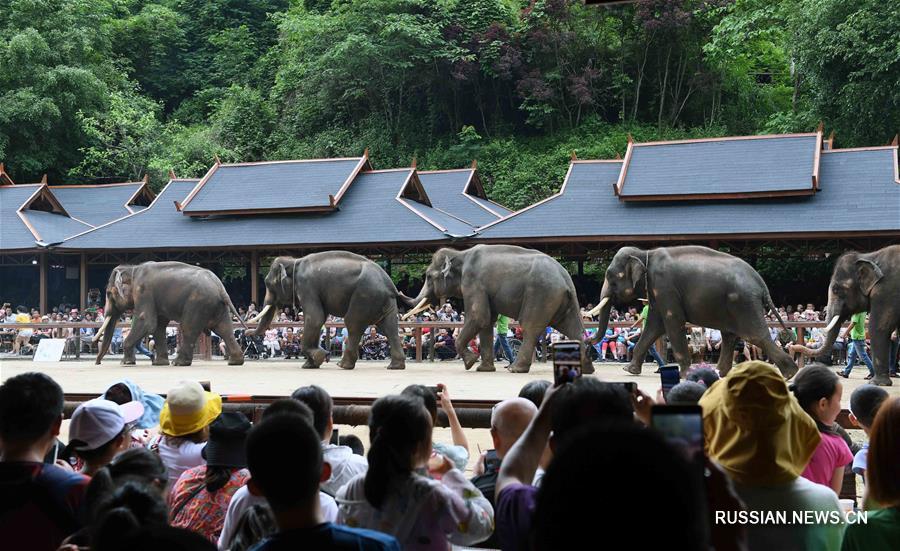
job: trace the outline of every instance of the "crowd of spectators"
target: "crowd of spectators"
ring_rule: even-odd
[[[865,431],[868,442],[855,450],[836,421],[842,397],[841,378],[821,364],[807,365],[789,386],[774,366],[756,360],[738,364],[722,380],[710,369],[699,369],[662,397],[588,377],[554,387],[547,381],[533,381],[492,409],[490,427],[493,448],[469,462],[470,447],[447,388],[416,385],[374,401],[368,421],[369,441],[333,439],[333,397],[321,386],[305,386],[269,406],[255,424],[239,412],[223,411],[222,397],[189,380],[176,383],[164,400],[126,380],[114,382],[101,396],[80,404],[63,427],[63,389],[45,373],[25,373],[8,378],[0,387],[0,533],[4,548],[57,551],[132,549],[237,550],[328,549],[445,550],[453,546],[540,550],[589,548],[601,538],[644,548],[845,551],[895,549],[900,537],[900,397],[890,397],[883,388],[864,385],[850,395],[851,421]],[[705,475],[698,475],[696,464],[651,425],[655,405],[700,405],[705,443]],[[850,465],[864,481],[863,499],[841,503],[839,479]],[[806,514],[807,522],[741,522],[743,517],[777,512]],[[450,442],[436,439],[433,431],[442,410],[450,424]],[[648,507],[666,514],[637,515]],[[852,521],[865,512],[866,523]]]

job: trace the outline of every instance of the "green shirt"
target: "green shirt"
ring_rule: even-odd
[[[892,508],[873,511],[868,512],[866,523],[848,523],[844,536],[842,547],[842,551],[870,551],[896,549],[900,540],[900,508]]]
[[[508,332],[509,328],[509,317],[502,315],[498,315],[496,324],[498,335],[506,336]]]
[[[645,329],[646,324],[649,313],[649,303],[647,303],[643,308],[640,314],[640,315],[642,319],[642,329]]]
[[[853,340],[865,340],[865,334],[866,312],[861,312],[853,315],[851,318],[851,322],[853,327],[850,333],[850,338]]]

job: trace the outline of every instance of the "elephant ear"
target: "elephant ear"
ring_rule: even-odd
[[[291,291],[289,284],[291,280],[283,263],[279,263],[277,264],[279,272],[277,278],[281,287],[282,291],[287,296]]]
[[[879,266],[873,261],[866,259],[860,259],[856,261],[860,283],[860,287],[865,295],[869,296],[873,288],[884,275]]]
[[[441,269],[442,278],[446,279],[450,276],[452,268],[452,262],[450,257],[446,255],[444,263]]]
[[[646,272],[646,265],[641,259],[635,256],[630,256],[626,269],[626,275],[630,280],[632,288],[637,289],[639,284],[642,282]]]

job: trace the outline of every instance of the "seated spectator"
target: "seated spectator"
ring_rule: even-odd
[[[275,357],[277,352],[280,352],[280,347],[277,334],[279,332],[274,328],[269,328],[265,333],[263,339],[263,346],[267,349],[269,357]]]
[[[839,434],[836,425],[836,420],[841,410],[842,385],[837,375],[825,366],[820,364],[811,364],[800,371],[789,388],[794,394],[800,406],[812,417],[821,433],[821,440],[802,475],[813,482],[831,487],[838,495],[842,485],[845,466],[852,462],[853,456],[847,444]]]
[[[161,410],[165,402],[164,398],[156,394],[146,392],[140,387],[128,379],[123,379],[118,382],[110,386],[105,392],[103,396],[106,399],[121,405],[133,401],[140,402],[143,406],[143,414],[135,423],[135,428],[140,429],[146,429],[153,428],[159,425],[159,418]]]
[[[63,418],[63,391],[55,381],[41,373],[25,373],[8,378],[0,387],[0,444],[3,448],[0,461],[0,540],[4,549],[18,550],[55,551],[63,539],[81,527],[83,515],[83,501],[89,478],[62,468],[57,465],[44,463],[44,457],[56,442]]]
[[[363,359],[368,360],[377,360],[386,359],[389,353],[389,347],[387,339],[384,335],[377,333],[376,329],[373,325],[368,330],[363,339],[362,354]]]
[[[546,393],[547,389],[551,386],[551,382],[543,379],[529,381],[522,387],[518,395],[518,397],[527,399],[533,403],[536,407],[540,407]]]
[[[688,335],[688,340],[689,348],[692,358],[692,363],[699,363],[703,361],[707,349],[706,346],[706,339],[705,330],[703,327],[691,326]]]
[[[453,335],[449,333],[447,329],[441,328],[435,338],[435,342],[434,344],[436,357],[442,361],[452,359],[457,356],[457,351],[455,341]]]
[[[143,404],[133,401],[120,405],[108,400],[97,398],[80,404],[73,413],[69,425],[69,443],[65,455],[67,459],[72,453],[84,462],[80,472],[91,477],[101,468],[110,463],[115,456],[129,448],[131,444],[131,433],[134,422],[144,414]]]
[[[417,473],[428,461],[431,454],[432,418],[419,399],[406,395],[380,397],[372,406],[369,422],[371,439],[368,472],[353,479],[339,491],[337,498],[339,506],[339,522],[353,526],[377,528],[395,536],[406,550],[448,548],[449,544],[468,545],[484,540],[491,534],[493,523],[493,510],[490,504],[459,470],[452,468],[443,474],[440,480],[431,479]]]
[[[501,464],[496,487],[496,532],[502,549],[527,549],[532,526],[538,489],[531,484],[548,443],[552,451],[580,426],[603,420],[611,422],[633,423],[634,411],[631,400],[622,387],[590,378],[581,378],[548,391],[537,413],[525,431],[509,451]],[[551,461],[548,471],[554,467]]]
[[[18,355],[24,346],[29,353],[33,350],[29,343],[34,331],[30,328],[24,328],[19,330],[13,344],[12,354]],[[9,323],[31,323],[31,319],[25,307],[20,305],[16,309],[17,312],[12,322],[6,321]]]
[[[674,386],[669,390],[668,395],[665,399],[665,404],[670,405],[694,405],[698,404],[703,395],[706,391],[707,387],[700,383],[689,381],[682,381]]]
[[[692,467],[654,431],[645,430],[628,421],[604,425],[590,424],[577,428],[558,445],[556,454],[534,503],[532,546],[523,545],[517,549],[551,550],[601,548],[603,540],[623,542],[613,547],[630,548],[625,542],[633,541],[636,549],[671,549],[704,551],[710,549],[702,516],[696,513],[705,509],[702,487],[692,481]],[[654,510],[666,512],[655,516],[649,526],[645,518],[623,512],[640,510],[646,506],[648,496],[652,496]],[[609,520],[600,532],[595,522],[576,519],[578,511],[590,511],[593,518]],[[642,475],[637,477],[615,476],[624,466]]]
[[[438,419],[438,402],[448,418],[448,423],[451,430],[452,446],[439,442],[432,442],[433,454],[428,466],[430,473],[434,476],[438,476],[443,472],[451,468],[455,468],[463,472],[468,464],[469,456],[469,448],[467,439],[456,414],[448,391],[445,385],[439,383],[437,387],[437,394],[431,388],[420,385],[410,385],[403,390],[402,394],[420,398],[432,419],[432,426],[436,426]]]
[[[854,390],[850,399],[850,413],[849,417],[852,423],[863,430],[867,436],[870,436],[871,426],[880,407],[889,396],[888,392],[879,386],[864,385]],[[862,476],[864,483],[866,479],[867,458],[869,443],[862,443],[861,449],[855,454],[852,466],[853,473]],[[865,485],[864,487],[862,503],[866,503],[867,491]]]
[[[366,459],[353,453],[352,449],[347,446],[329,444],[334,426],[333,421],[333,401],[330,395],[321,387],[313,385],[298,388],[292,395],[292,398],[308,406],[313,414],[313,426],[320,435],[320,446],[322,450],[325,463],[329,465],[330,477],[321,484],[321,490],[331,496],[336,495],[338,489],[354,477],[367,471],[368,464]]]
[[[400,550],[395,538],[374,531],[335,525],[324,521],[318,496],[320,483],[328,479],[330,474],[324,462],[320,443],[321,435],[310,425],[290,415],[274,415],[263,420],[251,430],[247,443],[247,459],[252,478],[250,484],[265,497],[273,512],[280,530],[254,549],[261,551],[271,551],[305,549],[357,550]]]
[[[831,489],[809,481],[801,476],[821,440],[816,424],[792,396],[780,371],[770,364],[754,361],[737,365],[725,377],[706,392],[700,402],[703,409],[704,430],[708,455],[722,467],[735,484],[735,490],[749,511],[786,511],[789,516],[794,512],[820,511],[829,514],[840,514],[840,508],[837,497]],[[781,549],[812,551],[830,551],[839,549],[843,528],[841,524],[747,524],[748,548],[752,550]]]
[[[900,398],[893,397],[886,400],[879,409],[871,427],[868,460],[868,495],[872,504],[864,523],[849,523],[844,537],[842,549],[846,551],[867,551],[896,549],[900,536],[900,474],[897,467],[898,452],[900,452]]]
[[[199,383],[192,381],[182,381],[169,392],[160,414],[160,435],[151,442],[150,449],[158,453],[166,466],[170,482],[174,484],[184,471],[203,464],[202,451],[209,437],[209,426],[222,411],[222,400],[218,394],[205,391]]]
[[[169,516],[172,526],[186,528],[198,533],[214,543],[218,540],[224,524],[225,515],[232,497],[239,488],[243,487],[249,478],[249,472],[246,468],[245,441],[250,428],[250,421],[241,412],[222,412],[210,426],[209,442],[201,452],[207,463],[185,471],[169,492],[168,499],[170,510]]]
[[[292,328],[287,328],[284,338],[284,342],[281,346],[285,359],[299,358],[301,354],[301,347],[299,335],[294,332]]]
[[[711,328],[706,328],[705,340],[706,350],[708,350],[711,355],[717,352],[721,353],[722,335],[720,330]]]

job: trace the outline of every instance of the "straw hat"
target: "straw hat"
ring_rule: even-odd
[[[182,436],[196,432],[207,426],[218,417],[222,410],[222,398],[217,394],[205,391],[199,383],[194,381],[182,381],[174,388],[169,391],[167,398],[160,413],[160,427],[163,434],[170,436]]]

